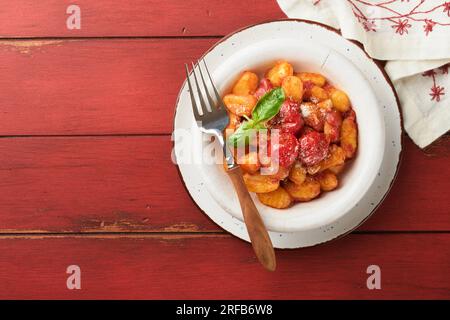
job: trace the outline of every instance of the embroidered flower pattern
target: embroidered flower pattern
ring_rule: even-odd
[[[351,7],[354,15],[366,32],[377,32],[377,26],[387,22],[395,32],[396,35],[404,37],[408,35],[411,29],[418,30],[422,29],[425,37],[427,37],[441,27],[450,27],[450,23],[448,17],[450,17],[450,0],[442,1],[436,0],[435,4],[425,0],[388,0],[380,1],[358,0],[345,0]],[[432,78],[432,87],[428,93],[431,101],[440,102],[446,93],[443,86],[437,84],[437,76],[448,75],[449,64],[424,72],[422,76]],[[312,0],[314,5],[318,5],[322,0]],[[405,6],[395,5],[400,3],[405,3]],[[407,8],[402,13],[399,8]],[[433,12],[433,19],[429,18]]]
[[[430,96],[432,97],[431,99],[432,101],[435,100],[440,103],[441,95],[445,95],[444,88],[445,87],[437,86],[433,86],[431,89],[431,91]]]
[[[363,24],[364,29],[369,32],[371,31],[376,32],[376,29],[377,27],[374,21],[370,20],[366,20],[368,21],[364,21]]]
[[[405,34],[403,33],[408,33],[408,28],[411,28],[411,24],[408,23],[409,20],[407,19],[403,19],[405,20],[400,20],[395,24],[391,26],[391,27],[395,29],[395,32],[401,35]]]
[[[450,2],[445,2],[444,4],[444,8],[443,12],[446,13],[447,13],[447,14],[450,18]]]
[[[438,69],[442,75],[447,75],[450,64],[446,64],[446,65],[440,67],[436,69],[430,70],[427,71],[422,74],[422,76],[427,77],[431,77],[433,82],[433,84],[430,90],[431,90],[429,94],[431,97],[431,101],[441,102],[441,96],[445,95],[445,89],[443,86],[437,85],[437,81],[436,77],[438,73]]]
[[[429,33],[433,31],[433,28],[436,24],[433,20],[429,19],[425,19],[424,31],[425,31],[427,37]]]
[[[433,7],[422,7],[430,3],[425,0],[416,0],[415,4],[411,9],[411,5],[405,6],[408,10],[404,12],[400,12],[398,8],[395,4],[400,3],[415,3],[411,0],[392,0],[379,2],[363,0],[345,0],[351,5],[353,13],[366,32],[376,32],[377,26],[377,21],[387,21],[391,23],[391,27],[395,30],[395,34],[402,36],[406,36],[411,28],[416,26],[420,27],[421,24],[425,36],[427,36],[435,30],[437,26],[442,27],[450,27],[448,20],[445,14],[450,17],[450,1],[443,1]],[[434,12],[442,12],[442,16],[447,19],[438,22],[439,19],[424,18],[425,14],[430,14]],[[379,17],[374,15],[375,12],[379,13]],[[321,0],[317,0],[314,4],[318,4]]]

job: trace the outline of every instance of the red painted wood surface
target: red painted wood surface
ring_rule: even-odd
[[[147,137],[56,137],[0,139],[0,154],[5,155],[0,164],[0,233],[26,232],[151,231],[214,231],[221,230],[205,217],[190,199],[171,160],[172,143],[169,136],[151,136]],[[450,219],[448,201],[450,194],[447,180],[441,177],[449,177],[448,157],[427,157],[407,139],[405,154],[398,180],[388,198],[375,215],[359,230],[381,231],[392,230],[411,231],[450,231]]]
[[[449,254],[450,234],[389,234],[385,235],[351,235],[342,240],[319,247],[300,250],[277,250],[278,269],[274,274],[263,270],[253,257],[251,247],[244,242],[224,235],[195,236],[189,235],[130,238],[95,238],[81,237],[16,239],[10,238],[0,240],[0,281],[2,285],[0,298],[63,298],[67,299],[86,298],[216,299],[332,299],[374,299],[403,298],[450,299]],[[382,273],[382,290],[368,290],[366,285],[368,265],[378,264]],[[81,268],[81,290],[67,290],[66,285],[66,267],[74,264]]]
[[[103,0],[80,0],[73,2],[54,0],[43,0],[38,2],[31,0],[16,0],[1,5],[0,16],[0,37],[75,37],[132,36],[191,36],[224,35],[245,26],[268,20],[278,19],[285,17],[274,0],[248,0],[242,3],[231,0],[191,0],[187,1],[175,0],[166,1],[152,0],[141,0],[114,2]],[[66,10],[70,4],[77,4],[81,10],[81,30],[68,30],[66,26],[67,15]]]
[[[0,135],[66,134],[117,134],[168,133],[172,131],[175,101],[183,81],[184,63],[197,60],[217,39],[151,40],[148,39],[121,40],[40,41],[0,41],[0,89],[2,97]]]
[[[284,16],[274,0],[247,1],[245,5],[229,0],[158,1],[154,0],[113,3],[103,0],[81,0],[76,2],[82,9],[82,30],[67,30],[65,12],[69,3],[56,0],[16,0],[1,5],[0,18],[0,298],[227,298],[231,299],[358,298],[450,298],[449,254],[450,236],[449,176],[450,138],[446,136],[423,153],[406,137],[403,163],[393,189],[376,214],[355,233],[333,243],[309,249],[277,251],[279,270],[273,274],[265,272],[257,263],[248,244],[225,233],[211,222],[191,201],[170,158],[171,146],[170,135],[176,97],[183,80],[183,63],[196,59],[223,35],[247,25]],[[77,263],[82,269],[82,291],[69,291],[66,287],[66,266]],[[375,263],[382,268],[382,291],[371,291],[366,288],[366,267]]]

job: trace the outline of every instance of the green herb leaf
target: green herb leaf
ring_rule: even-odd
[[[256,136],[256,131],[260,129],[264,128],[264,124],[258,123],[252,120],[249,121],[244,121],[238,128],[228,139],[229,143],[235,146],[248,144],[250,139],[253,134],[255,138]]]
[[[253,121],[257,123],[268,120],[275,116],[280,110],[281,106],[285,99],[285,95],[283,89],[280,87],[272,90],[268,92],[259,100],[252,113],[252,117]]]
[[[248,144],[251,136],[256,134],[257,130],[265,128],[264,122],[272,118],[278,113],[285,98],[284,92],[282,88],[276,88],[266,93],[260,100],[259,100],[252,113],[252,119],[248,119],[242,123],[239,127],[227,140],[234,146],[237,146],[241,144]]]

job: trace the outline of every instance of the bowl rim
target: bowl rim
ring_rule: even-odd
[[[340,37],[358,47],[383,75],[385,81],[390,87],[395,98],[400,120],[400,149],[398,155],[398,160],[396,165],[395,172],[386,191],[380,200],[366,216],[360,223],[334,238],[327,241],[318,243],[312,246],[336,240],[350,233],[366,222],[377,210],[383,202],[390,191],[397,178],[401,162],[403,158],[404,142],[405,137],[404,130],[404,122],[400,107],[400,103],[398,95],[392,82],[384,69],[383,62],[372,58],[369,55],[364,48],[362,44],[355,40],[344,38],[339,30],[319,22],[304,19],[287,18],[281,19],[269,20],[245,26],[234,31],[221,38],[202,54],[201,59],[202,59],[220,44],[240,32],[256,26],[267,24],[282,22],[296,22],[316,25],[339,35]],[[177,161],[175,163],[178,174],[185,189],[195,206],[213,222],[213,220],[199,205],[195,200],[189,190],[184,179]],[[175,108],[173,118],[173,132],[175,129],[175,122],[179,103],[183,89],[186,83],[186,79],[185,79],[178,94],[175,104]],[[175,141],[172,139],[172,149],[175,149]],[[231,232],[218,225],[228,233],[232,234]],[[174,152],[174,158],[176,161],[176,155]]]
[[[300,35],[299,30],[312,28],[310,25],[302,25],[298,28],[292,28],[298,24],[290,22],[258,26],[233,36],[225,45],[240,44],[222,57],[218,55],[223,49],[211,53],[205,58],[214,60],[214,77],[222,95],[228,93],[236,78],[244,70],[251,70],[260,75],[276,61],[284,59],[290,62],[297,71],[319,72],[326,76],[329,82],[342,89],[349,95],[358,118],[360,147],[356,159],[348,164],[344,175],[339,177],[340,187],[332,192],[323,192],[320,197],[306,203],[298,204],[282,210],[262,205],[254,193],[251,194],[268,230],[275,232],[297,232],[311,230],[334,224],[356,207],[360,206],[367,193],[372,188],[381,169],[386,150],[386,127],[384,121],[385,114],[372,85],[365,74],[352,62],[352,57],[338,52],[336,46],[349,46],[346,42],[321,29],[310,30],[316,35],[316,40],[291,41]],[[212,166],[196,163],[195,170],[202,174],[206,188],[212,198],[226,211],[240,221],[244,219],[235,194],[227,176],[220,165]],[[197,147],[195,154],[202,152],[200,146],[200,136],[190,141]],[[180,102],[182,108],[190,108],[189,102],[185,95]],[[332,47],[322,40],[334,37]],[[192,130],[199,133],[193,119]],[[203,148],[208,146],[209,140],[203,142]],[[189,120],[189,110],[184,115]],[[181,142],[179,150],[184,146]],[[288,34],[284,35],[285,30]]]

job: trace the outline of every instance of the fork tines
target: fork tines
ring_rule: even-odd
[[[208,113],[215,111],[215,110],[223,108],[222,102],[220,96],[216,87],[214,84],[207,66],[205,61],[203,60],[204,67],[206,71],[210,83],[216,99],[216,101],[212,98],[210,92],[206,83],[204,75],[199,60],[196,64],[192,63],[192,74],[193,74],[198,98],[194,97],[195,96],[192,83],[190,77],[189,69],[187,64],[185,64],[185,68],[189,91],[193,109],[194,115],[196,120],[199,121]],[[196,69],[197,69],[200,74],[201,84],[202,82],[202,88],[200,87]],[[206,95],[206,100],[203,92],[204,91]],[[197,100],[198,99],[199,105]]]

